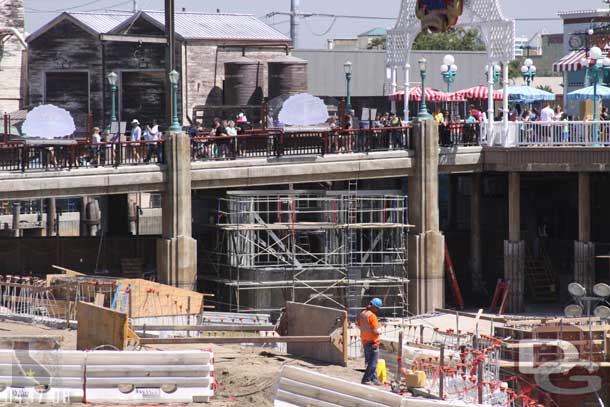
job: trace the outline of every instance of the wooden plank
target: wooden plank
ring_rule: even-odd
[[[191,309],[195,310],[205,308],[204,301],[204,295],[193,291],[140,279],[120,279],[121,289],[117,304],[121,304],[123,298],[126,294],[125,290],[130,287],[132,297],[131,304],[133,308],[131,314],[132,318],[151,316],[158,316],[186,314],[188,306],[188,298],[191,297]]]
[[[230,344],[253,343],[259,344],[266,343],[313,343],[318,344],[331,342],[331,336],[296,336],[294,337],[214,337],[192,338],[140,338],[139,343],[142,345],[171,345],[194,344]]]
[[[125,349],[126,341],[128,336],[127,315],[125,314],[84,302],[78,302],[77,307],[77,318],[78,322],[77,337],[77,350],[91,350],[103,346],[112,346],[120,350]]]
[[[137,332],[145,330],[148,332],[153,331],[178,331],[201,332],[249,332],[270,331],[274,331],[275,327],[274,325],[214,325],[192,326],[185,326],[141,325],[133,326],[132,329]]]
[[[166,44],[168,40],[164,37],[160,37],[144,35],[124,35],[102,34],[100,37],[102,41],[115,42],[130,42],[135,43],[158,44]]]

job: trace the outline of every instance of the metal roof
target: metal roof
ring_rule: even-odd
[[[231,40],[242,41],[291,42],[288,37],[251,15],[237,14],[213,13],[176,12],[175,17],[176,35],[182,39],[189,40]],[[65,12],[55,18],[28,37],[28,41],[35,39],[52,27],[65,19],[71,19],[93,34],[109,34],[121,27],[127,26],[134,19],[145,18],[163,30],[165,23],[165,13],[157,11],[142,11],[135,14],[131,13],[112,12],[102,13],[72,12]]]
[[[382,27],[378,27],[373,29],[372,29],[359,35],[358,37],[369,36],[383,36],[387,35],[387,29]]]
[[[109,32],[122,23],[133,14],[129,13],[93,13],[69,12],[68,14],[97,33],[102,34]]]
[[[291,40],[283,34],[251,15],[237,14],[209,13],[175,12],[175,21],[176,33],[184,39],[198,39],[249,40],[270,41],[287,42]],[[165,12],[146,11],[143,14],[153,19],[160,27],[164,27],[165,19]]]

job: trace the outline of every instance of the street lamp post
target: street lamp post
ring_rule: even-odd
[[[451,87],[455,80],[458,69],[457,65],[455,63],[455,59],[453,55],[446,55],[443,60],[443,64],[441,66],[441,73],[442,77],[447,86],[447,92],[450,93],[451,91]]]
[[[109,129],[111,130],[112,124],[117,121],[116,102],[116,97],[117,87],[118,75],[114,72],[112,72],[107,75],[107,79],[110,85],[111,89],[111,116]]]
[[[537,69],[535,65],[533,63],[532,59],[528,58],[524,61],[524,65],[521,68],[522,75],[527,84],[527,86],[531,86],[531,84],[536,76]]]
[[[425,90],[425,81],[427,74],[426,69],[427,71],[427,61],[424,57],[418,61],[421,78],[421,84],[422,94],[420,106],[420,110],[418,114],[418,118],[423,119],[428,119],[432,118],[427,109],[426,103]]]
[[[350,85],[352,77],[352,71],[353,65],[350,61],[346,61],[344,64],[344,70],[346,81],[346,113],[349,115],[351,112],[352,108],[351,104],[351,100]]]
[[[494,84],[498,83],[499,80],[501,75],[501,69],[500,65],[494,63],[493,68],[493,82]],[[485,65],[485,75],[487,79],[488,83],[489,81],[489,65]]]
[[[178,105],[177,100],[178,86],[180,75],[176,70],[172,70],[169,74],[169,79],[172,86],[172,122],[169,130],[173,132],[178,132],[182,130],[178,117]]]
[[[603,81],[604,74],[610,70],[610,58],[604,57],[602,51],[599,47],[595,46],[589,50],[589,58],[582,58],[581,64],[586,70],[586,76],[593,87],[593,119],[594,123],[593,126],[594,142],[597,143],[597,123],[598,118],[597,103],[597,84]]]

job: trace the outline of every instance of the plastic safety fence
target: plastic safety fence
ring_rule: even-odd
[[[191,403],[208,402],[214,393],[215,380],[213,362],[213,353],[205,351],[177,351],[141,352],[95,351],[90,352],[72,351],[54,351],[0,350],[0,402],[13,403],[34,403],[63,404],[77,402],[104,403]]]
[[[282,370],[276,391],[274,407],[306,407],[310,406],[327,407],[357,406],[362,407],[442,407],[456,405],[446,402],[421,399],[407,398],[392,393],[385,389],[362,385],[303,369],[290,366],[285,366]],[[465,403],[461,406],[473,406]]]

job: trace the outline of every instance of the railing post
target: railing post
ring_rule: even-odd
[[[326,131],[322,133],[322,139],[321,154],[322,158],[324,156],[327,150],[328,136],[328,132]]]

